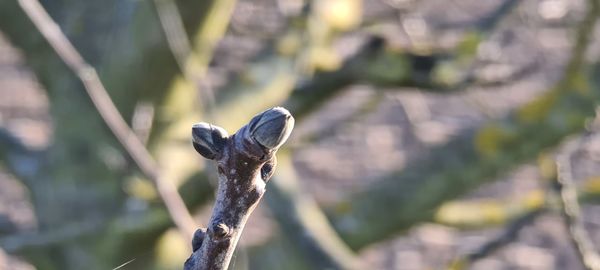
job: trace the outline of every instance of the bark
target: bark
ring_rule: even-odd
[[[280,108],[273,108],[258,115],[229,138],[226,132],[221,128],[204,123],[197,124],[193,128],[193,140],[195,149],[204,157],[216,161],[218,170],[219,184],[216,196],[215,206],[206,230],[198,230],[194,237],[192,244],[194,252],[185,264],[185,270],[218,270],[227,268],[246,222],[252,212],[264,194],[266,183],[272,175],[276,161],[275,154],[280,146],[287,140],[293,128],[294,120],[286,109]]]

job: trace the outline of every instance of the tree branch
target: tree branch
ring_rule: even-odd
[[[256,116],[233,135],[228,137],[227,132],[221,128],[205,123],[195,124],[192,130],[194,149],[204,157],[216,161],[218,169],[219,182],[215,205],[207,229],[201,229],[196,232],[192,244],[194,252],[185,264],[185,270],[226,270],[246,222],[252,212],[264,194],[266,183],[272,175],[276,163],[275,154],[279,148],[288,138],[293,128],[294,120],[287,110],[278,107],[266,111]]]
[[[492,121],[478,128],[466,131],[446,144],[431,150],[432,155],[412,163],[405,170],[392,173],[377,181],[365,190],[350,196],[337,207],[330,208],[329,216],[343,239],[356,249],[385,238],[391,234],[406,229],[419,222],[432,219],[435,209],[444,202],[457,197],[507,171],[524,161],[534,158],[539,151],[555,145],[566,136],[583,129],[586,117],[593,114],[594,102],[598,97],[591,98],[580,95],[575,91],[570,91],[550,104],[548,109],[531,121],[519,120],[518,111],[502,121]],[[521,111],[540,109],[537,103],[559,93],[551,91],[532,103],[524,106]],[[565,125],[555,126],[552,121],[559,121]]]
[[[342,237],[352,248],[357,249],[374,242],[381,240],[394,233],[408,228],[416,223],[432,219],[434,209],[447,200],[457,197],[517,165],[536,156],[540,151],[555,145],[568,135],[583,129],[587,118],[594,114],[595,102],[600,99],[598,85],[590,86],[579,82],[586,79],[582,69],[583,57],[589,43],[589,34],[592,30],[597,18],[597,8],[594,0],[592,5],[578,28],[578,33],[572,55],[563,79],[556,84],[554,88],[531,102],[514,111],[507,117],[498,121],[493,121],[474,129],[469,130],[442,146],[432,149],[433,156],[409,165],[407,170],[390,174],[377,181],[362,192],[352,195],[338,207],[334,207],[329,213],[332,222]]]
[[[57,54],[81,81],[96,108],[104,121],[143,174],[154,182],[158,191],[175,223],[185,236],[190,237],[194,230],[195,224],[176,188],[172,183],[163,179],[158,166],[143,144],[127,124],[112,101],[94,68],[85,61],[52,19],[37,0],[18,0],[21,7]]]
[[[424,91],[445,93],[463,90],[476,81],[475,75],[469,74],[460,81],[451,85],[436,82],[431,78],[431,74],[441,59],[452,53],[445,51],[435,52],[428,55],[414,54],[409,50],[402,52],[392,52],[387,49],[382,38],[374,37],[358,50],[356,54],[347,59],[339,69],[327,72],[318,72],[306,83],[296,86],[286,104],[298,119],[304,114],[313,110],[337,94],[343,91],[345,87],[358,83],[366,83],[377,86],[412,87],[417,87]],[[520,1],[508,0],[501,4],[493,11],[478,22],[475,28],[478,34],[486,35],[500,23],[504,17],[512,11]],[[534,67],[528,66],[502,81],[513,81],[528,73]],[[496,82],[483,82],[482,85],[500,84]]]
[[[210,34],[206,34],[198,43],[196,47],[201,51],[194,57],[195,53],[190,39],[185,30],[182,17],[174,0],[155,0],[153,1],[170,49],[185,79],[192,85],[196,86],[202,95],[202,100],[206,113],[210,115],[215,102],[215,97],[211,90],[207,88],[203,82],[208,65],[214,49],[217,43],[225,32],[236,2],[235,0],[217,1],[211,8],[209,15],[215,19],[223,20],[223,22],[218,24],[211,24]],[[218,16],[212,15],[213,14],[218,14]]]
[[[101,151],[119,149],[110,153],[120,157],[122,150],[91,103],[80,80],[64,63],[32,23],[16,0],[0,1],[0,27],[14,45],[22,50],[29,65],[43,85],[50,101],[55,131],[52,144],[41,159],[43,169],[35,177],[43,184],[31,189],[31,195],[42,230],[55,228],[64,224],[101,215],[108,219],[115,218],[103,233],[69,242],[59,248],[60,258],[52,261],[57,269],[63,269],[69,262],[67,247],[93,237],[95,246],[86,244],[81,251],[98,265],[114,265],[117,256],[139,252],[141,247],[154,242],[157,237],[174,223],[163,205],[156,203],[140,218],[152,221],[139,227],[144,233],[135,232],[129,225],[140,220],[127,223],[118,221],[133,216],[128,211],[125,215],[117,205],[125,200],[126,193],[121,192],[122,178],[129,173],[130,166],[109,167]],[[49,11],[57,11],[53,16],[85,59],[96,66],[107,89],[125,119],[131,116],[135,104],[141,100],[152,102],[156,109],[155,122],[149,140],[149,148],[162,165],[161,172],[164,181],[179,182],[198,170],[197,162],[187,144],[188,132],[179,132],[184,123],[197,118],[196,92],[177,77],[177,66],[164,39],[151,1],[110,0],[88,5],[69,5],[63,1],[48,1]],[[206,1],[185,0],[177,1],[185,29],[192,38],[194,46],[214,39],[215,29],[227,28],[221,24],[223,18],[208,14],[222,14],[220,9],[225,1]],[[205,177],[182,185],[179,191],[186,197],[185,204],[198,206],[213,196],[203,196],[202,192],[213,192]],[[115,7],[132,11],[119,13],[115,20],[105,20],[107,14],[113,14]],[[76,190],[80,197],[70,196],[57,200],[48,194],[65,194]],[[112,257],[98,251],[98,245],[111,252]],[[205,57],[208,52],[199,50],[193,57]],[[48,250],[37,250],[35,255],[48,254]],[[29,256],[33,263],[41,261],[35,256]],[[178,154],[177,162],[173,162],[173,151]],[[91,205],[96,211],[87,211]],[[86,20],[79,20],[83,14]]]

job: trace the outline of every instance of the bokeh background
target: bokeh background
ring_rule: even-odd
[[[233,132],[258,112],[274,106],[286,106],[296,118],[295,131],[278,155],[279,163],[264,199],[250,218],[230,269],[599,269],[595,249],[600,248],[600,139],[595,108],[600,99],[598,23],[600,4],[597,0],[324,0],[142,0],[70,1],[64,0],[0,0],[0,269],[180,269],[191,251],[189,230],[208,222],[216,182],[213,164],[202,159],[190,145],[190,128],[194,122],[211,122]],[[181,214],[172,212],[184,202],[188,210]]]

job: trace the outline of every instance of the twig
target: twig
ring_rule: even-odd
[[[199,89],[203,96],[203,104],[205,107],[205,112],[210,116],[213,107],[215,102],[215,96],[204,81],[204,73],[206,67],[197,62],[193,56],[192,45],[190,39],[186,33],[180,13],[174,0],[153,0],[154,4],[156,8],[168,45],[185,79],[190,83]]]
[[[573,178],[571,164],[571,157],[574,150],[573,145],[569,145],[565,154],[558,156],[556,161],[557,171],[556,181],[554,186],[561,199],[561,211],[565,224],[568,228],[570,238],[577,250],[578,255],[585,268],[591,270],[596,270],[600,269],[600,255],[596,252],[588,234],[585,229],[581,216],[581,211]]]
[[[129,259],[131,260],[127,261],[124,263],[112,269],[112,270],[116,270],[121,269],[127,265],[131,263],[136,260],[136,258],[132,258],[134,259]]]
[[[487,257],[516,239],[520,231],[525,227],[535,220],[535,218],[546,210],[543,208],[537,208],[527,213],[516,219],[507,226],[504,231],[494,238],[485,243],[476,250],[462,257],[456,259],[455,258],[448,269],[455,270],[465,269],[470,264],[480,259]]]
[[[176,225],[186,238],[190,238],[195,228],[195,223],[178,193],[174,184],[162,178],[160,171],[155,161],[143,144],[126,123],[115,106],[103,85],[95,69],[85,61],[45,10],[38,0],[19,0],[20,6],[40,32],[62,60],[82,82],[94,105],[104,121],[143,174],[154,182],[159,193]]]
[[[189,71],[186,68],[186,59],[190,56],[192,51],[189,37],[186,33],[178,8],[173,0],[154,0],[153,2],[155,6],[170,49],[178,65],[185,76],[190,75],[185,72]]]
[[[193,253],[186,262],[184,269],[189,270],[222,270],[227,269],[236,246],[246,222],[252,212],[264,194],[266,183],[273,174],[276,161],[275,154],[278,149],[288,138],[293,128],[294,120],[287,110],[280,108],[273,108],[256,116],[232,136],[228,136],[226,131],[219,127],[204,123],[200,123],[193,126],[192,131],[194,148],[204,157],[216,161],[218,170],[219,183],[217,191],[215,206],[207,229],[200,229],[196,231],[192,243]]]

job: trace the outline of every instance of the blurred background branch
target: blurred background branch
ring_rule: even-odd
[[[348,244],[355,249],[383,239],[391,234],[408,228],[415,223],[431,219],[432,214],[431,210],[442,203],[478,186],[519,163],[535,157],[538,152],[555,145],[563,138],[572,133],[583,130],[586,119],[593,116],[597,95],[590,87],[577,82],[581,80],[583,56],[589,43],[588,34],[598,18],[594,2],[579,27],[574,48],[563,79],[558,82],[555,87],[536,99],[513,111],[510,116],[500,121],[494,120],[473,130],[469,130],[434,150],[430,160],[423,160],[398,173],[393,173],[379,180],[365,191],[355,194],[329,213],[335,227]],[[562,125],[554,125],[555,121],[560,121]],[[520,144],[522,147],[509,147]]]
[[[156,184],[157,189],[173,220],[183,235],[190,241],[196,226],[184,203],[179,195],[175,186],[170,181],[166,181],[161,174],[159,166],[136,135],[129,127],[113,103],[94,68],[87,64],[63,34],[59,28],[36,0],[20,0],[21,6],[39,31],[69,68],[79,77],[99,114],[126,151],[129,156],[145,176]]]

